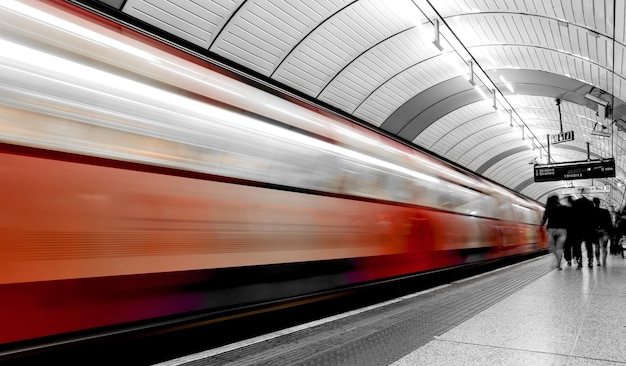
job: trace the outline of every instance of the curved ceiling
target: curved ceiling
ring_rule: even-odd
[[[421,147],[531,198],[544,202],[548,194],[565,192],[563,188],[597,186],[598,196],[608,205],[621,209],[624,203],[626,131],[620,129],[620,117],[626,119],[625,0],[536,0],[532,1],[458,0],[439,1],[419,0],[227,0],[204,2],[189,0],[73,0],[217,62],[228,64],[248,76],[263,80],[357,121]],[[534,183],[533,163],[571,162],[615,157],[617,177]],[[575,140],[549,146],[547,137],[563,131],[574,131]],[[588,93],[599,99],[588,99]]]

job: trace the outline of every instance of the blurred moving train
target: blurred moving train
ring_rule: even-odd
[[[0,203],[0,346],[169,316],[265,302],[395,277],[546,249],[545,234],[538,229],[543,207],[535,202],[341,118],[252,87],[196,57],[60,0],[1,0],[0,5]]]

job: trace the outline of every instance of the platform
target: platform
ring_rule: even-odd
[[[626,261],[619,256],[609,256],[606,267],[583,268],[579,270],[565,266],[563,271],[551,271],[527,286],[461,324],[437,337],[412,353],[393,363],[393,366],[416,365],[517,365],[622,365],[626,363]],[[553,258],[547,257],[541,260],[549,263]]]
[[[625,365],[626,359],[626,261],[618,256],[609,256],[606,267],[583,268],[565,267],[561,272],[553,269],[553,256],[544,256],[488,273],[459,281],[433,289],[334,317],[167,362],[159,365],[388,365],[398,366],[421,365]]]

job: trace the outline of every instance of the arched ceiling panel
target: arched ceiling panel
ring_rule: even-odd
[[[449,136],[449,130],[448,126],[455,126],[470,122],[471,121],[494,112],[492,107],[485,101],[478,103],[472,103],[457,109],[451,112],[436,122],[427,127],[423,132],[419,134],[413,142],[429,150],[434,149],[434,146],[438,145],[441,140]]]
[[[414,95],[402,105],[397,108],[387,119],[381,126],[385,130],[401,136],[411,142],[433,122],[443,117],[450,112],[469,104],[480,100],[480,96],[463,77],[456,77],[451,79],[442,78],[444,80],[419,93]]]
[[[271,77],[277,81],[300,90],[313,97],[317,97],[328,84],[349,64],[368,50],[386,39],[391,35],[398,34],[412,27],[415,23],[405,16],[396,12],[394,7],[388,6],[394,2],[368,1],[358,1],[343,9],[334,16],[321,24],[291,51]],[[419,13],[416,8],[404,7],[408,9],[412,9],[415,19],[419,19]]]
[[[467,68],[460,59],[452,58],[447,55],[415,61],[415,65],[397,74],[392,78],[379,86],[358,109],[354,112],[354,116],[361,118],[378,127],[387,121],[390,125],[384,129],[393,133],[397,133],[407,115],[411,117],[415,116],[410,108],[403,108],[407,102],[411,101],[415,96],[432,86],[437,85],[445,81],[449,81],[450,75],[458,75],[459,71]],[[427,97],[421,96],[418,101],[420,106],[437,103],[437,99],[426,101]],[[443,62],[439,57],[446,58],[452,62]],[[458,79],[457,83],[467,83]],[[431,44],[431,49],[437,49]],[[446,94],[444,89],[441,94]]]
[[[506,61],[506,67],[517,69],[522,69],[544,71],[562,75],[575,79],[604,90],[612,90],[613,83],[620,85],[623,83],[623,78],[613,79],[611,70],[584,59],[553,50],[543,49],[539,49],[534,47],[502,45],[497,47],[492,45],[488,46],[476,46],[471,50],[478,55],[477,60],[486,70],[490,70],[502,67],[502,61],[497,61],[509,57]],[[616,95],[622,100],[624,96]]]
[[[486,173],[497,177],[509,188],[513,189],[525,181],[528,178],[523,175],[511,170],[509,166],[525,166],[528,168],[532,168],[531,162],[534,156],[530,150],[525,149],[514,153],[510,153],[496,164],[491,167]],[[501,151],[506,151],[506,147],[502,147]]]
[[[456,150],[463,151],[460,156],[458,163],[468,167],[473,170],[474,170],[481,166],[486,159],[486,153],[492,154],[497,152],[506,147],[510,147],[514,146],[523,145],[524,143],[519,141],[518,135],[511,131],[506,131],[504,127],[502,126],[498,128],[498,133],[486,138],[480,143],[476,143],[476,139],[467,139],[457,145]]]
[[[523,14],[481,13],[454,17],[451,21],[451,26],[464,32],[459,34],[464,40],[464,45],[470,48],[484,44],[499,45],[510,45],[514,44],[532,46],[538,49],[553,49],[609,68],[612,61],[612,39],[587,28],[564,22],[555,18],[550,18],[543,16],[531,16]],[[484,32],[472,32],[471,29],[484,29],[485,26],[493,28]],[[502,32],[494,32],[498,29]]]
[[[469,0],[432,1],[424,0],[313,0],[304,2],[292,0],[225,0],[206,2],[187,0],[69,0],[124,22],[265,85],[404,141],[426,148],[443,157],[532,198],[545,201],[546,195],[566,187],[605,184],[614,187],[607,200],[623,207],[626,158],[626,26],[625,0],[565,0],[501,1]],[[534,183],[532,161],[547,163],[547,136],[561,131],[561,124],[564,131],[575,131],[575,140],[550,147],[551,161],[561,162],[587,159],[588,143],[590,158],[615,157],[618,177],[599,180]],[[439,44],[434,44],[436,24],[440,24]],[[593,134],[599,127],[609,138]]]
[[[211,45],[210,50],[221,56],[234,61],[263,75],[267,76],[271,75],[289,53],[314,29],[349,3],[349,1],[310,1],[307,6],[299,6],[294,2],[272,1],[245,1],[221,33],[219,38]]]
[[[484,154],[496,145],[509,140],[517,142],[517,136],[512,130],[508,123],[508,114],[496,113],[489,102],[483,100],[457,109],[429,126],[413,140],[416,144],[474,170],[481,165],[483,160],[492,153]]]
[[[125,13],[157,28],[161,29],[182,39],[206,49],[214,40],[233,14],[244,0],[226,2],[225,4],[218,6],[183,0],[160,1],[137,0],[139,1],[128,1],[124,8]]]
[[[449,18],[460,15],[476,13],[503,13],[524,14],[534,16],[543,16],[582,26],[606,34],[612,34],[614,1],[610,0],[560,0],[538,1],[490,1],[457,0],[453,1],[443,1],[435,5],[437,11],[442,17]],[[623,11],[623,2],[616,2],[621,6]]]
[[[339,73],[320,95],[319,99],[329,104],[334,105],[349,113],[353,113],[382,85],[386,83],[396,75],[403,72],[415,65],[416,60],[423,60],[436,55],[429,40],[426,39],[424,30],[420,27],[413,27],[393,37],[387,39],[369,50]],[[385,116],[379,119],[384,120]],[[393,106],[389,110],[394,110]]]
[[[509,156],[512,155],[528,151],[527,146],[507,147],[504,151],[494,155],[490,154],[486,157],[486,161],[475,171],[481,175],[485,174],[486,170],[491,168],[495,165]],[[529,164],[535,161],[533,160],[537,157],[533,155],[533,159],[529,160]]]

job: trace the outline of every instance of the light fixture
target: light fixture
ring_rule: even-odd
[[[440,43],[440,34],[439,27],[440,29],[439,19],[434,19],[434,38],[433,43],[441,52],[443,49],[443,48]]]
[[[497,110],[498,108],[497,106],[496,91],[497,90],[493,89],[491,90],[493,97],[493,104],[492,106],[494,110]]]
[[[508,111],[509,117],[509,121],[510,127],[513,127],[513,121],[512,110],[510,110]]]
[[[596,136],[609,137],[611,136],[611,132],[609,131],[604,131],[607,130],[607,127],[597,122],[596,122],[592,131],[591,134]]]
[[[476,84],[474,80],[474,73],[473,62],[471,59],[469,62],[469,81],[472,86],[475,86]]]
[[[622,118],[619,119],[615,121],[615,123],[617,126],[619,131],[626,131],[626,121]]]
[[[587,94],[586,93],[585,98],[601,105],[605,107],[607,106],[609,102],[605,100],[595,96],[591,94]]]

